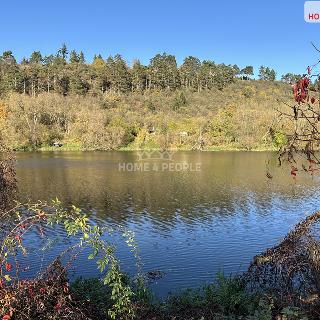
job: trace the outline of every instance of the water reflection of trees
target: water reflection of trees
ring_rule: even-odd
[[[201,163],[201,172],[119,172],[118,163],[137,161],[136,153],[120,152],[102,153],[63,153],[25,154],[18,155],[18,169],[19,189],[22,197],[34,200],[40,199],[49,199],[56,196],[66,203],[72,203],[87,208],[97,208],[97,218],[102,220],[109,219],[119,222],[133,221],[138,224],[148,219],[154,224],[155,228],[169,228],[182,221],[186,224],[194,224],[201,221],[210,223],[217,218],[227,218],[236,215],[247,215],[253,212],[259,215],[268,215],[271,208],[281,202],[300,201],[312,193],[318,181],[302,176],[295,182],[286,170],[277,168],[277,155],[270,153],[233,152],[223,153],[206,152],[201,153],[179,152],[174,155],[174,161],[180,162]],[[274,179],[268,179],[265,174],[267,168],[273,175]]]

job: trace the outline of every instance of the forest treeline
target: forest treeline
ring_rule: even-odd
[[[213,61],[207,60],[201,61],[197,58],[190,56],[184,59],[183,65],[178,66],[175,56],[165,53],[155,55],[150,61],[148,67],[135,60],[130,68],[120,54],[103,59],[100,54],[96,55],[91,63],[86,62],[83,52],[69,51],[64,44],[56,53],[45,57],[38,51],[34,51],[29,58],[24,58],[19,64],[11,51],[5,51],[0,57],[0,94],[3,95],[9,92],[25,93],[34,96],[40,93],[53,92],[65,95],[69,94],[104,93],[110,90],[123,93],[130,92],[141,92],[148,89],[163,90],[190,89],[198,91],[215,88],[222,89],[237,77],[248,79],[255,74],[252,66],[246,66],[242,69],[237,65],[217,64]],[[259,79],[273,82],[276,78],[276,72],[272,68],[261,66],[259,70]],[[281,78],[287,82],[292,82],[298,76],[287,74]]]
[[[19,64],[11,51],[4,52],[0,57],[0,139],[7,145],[15,149],[49,149],[55,141],[60,141],[65,149],[106,150],[124,148],[129,149],[152,148],[205,149],[223,148],[238,149],[266,148],[265,133],[276,114],[274,110],[279,104],[278,98],[289,99],[291,87],[287,84],[297,80],[300,76],[289,73],[283,76],[281,82],[276,81],[276,72],[272,68],[261,66],[259,70],[259,80],[251,80],[254,70],[252,66],[246,66],[242,69],[236,65],[217,64],[208,60],[201,61],[197,58],[189,55],[179,67],[175,57],[166,53],[158,54],[151,59],[148,67],[136,60],[130,67],[120,55],[111,56],[105,59],[100,55],[96,55],[91,63],[87,62],[83,53],[74,51],[69,52],[64,44],[55,54],[44,56],[38,51],[33,52],[29,58],[24,58]]]

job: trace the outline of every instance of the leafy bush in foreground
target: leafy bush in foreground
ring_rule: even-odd
[[[73,319],[73,315],[78,314],[78,306],[73,303],[74,299],[69,294],[69,287],[67,277],[67,271],[73,261],[86,247],[92,251],[88,258],[96,260],[99,269],[103,276],[103,283],[110,288],[110,304],[105,313],[112,319],[129,319],[133,317],[134,313],[131,302],[133,293],[120,270],[119,262],[115,255],[115,249],[113,245],[102,237],[111,234],[112,230],[89,224],[88,217],[77,208],[73,207],[66,211],[56,199],[50,206],[40,202],[35,204],[19,205],[12,209],[3,213],[0,217],[2,221],[7,221],[2,227],[4,234],[0,239],[0,315],[6,319],[24,319],[28,318],[45,319],[58,319],[62,318]],[[24,241],[30,231],[54,225],[63,226],[67,237],[73,237],[77,242],[67,249],[63,251],[51,265],[40,272],[34,279],[26,281],[20,279],[20,275],[24,266],[19,264],[19,255],[28,255],[28,248],[24,245]],[[134,250],[134,241],[131,232],[123,232],[127,243]],[[67,263],[63,266],[58,262],[62,257],[67,258]],[[82,312],[86,314],[86,305]]]
[[[231,277],[227,278],[220,274],[215,282],[197,290],[187,290],[173,296],[168,297],[165,301],[157,301],[146,287],[142,279],[131,280],[121,273],[119,263],[115,255],[114,248],[111,243],[102,240],[102,234],[110,234],[110,230],[89,224],[87,216],[74,206],[69,210],[64,210],[59,201],[54,201],[50,206],[42,203],[15,207],[2,215],[8,222],[4,227],[5,236],[1,238],[0,251],[0,316],[3,320],[18,319],[92,319],[96,320],[109,319],[192,320],[197,319],[207,320],[222,319],[272,320],[275,315],[281,315],[281,319],[286,320],[302,319],[302,315],[299,310],[293,307],[278,309],[277,304],[273,297],[258,293],[249,294],[246,288],[246,283],[243,277]],[[19,254],[26,255],[28,251],[24,245],[24,241],[31,230],[56,224],[62,225],[68,237],[74,237],[78,242],[59,255],[53,262],[32,279],[22,280],[20,274],[23,267],[18,261]],[[81,253],[84,248],[91,248],[90,259],[96,259],[98,267],[102,274],[100,279],[79,279],[74,283],[70,285],[67,272],[73,260]],[[135,247],[132,235],[125,232],[127,242],[135,253]],[[68,261],[62,265],[61,260],[68,255]]]

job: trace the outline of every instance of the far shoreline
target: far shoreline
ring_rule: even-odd
[[[30,153],[37,152],[41,153],[52,152],[128,152],[151,151],[157,151],[164,152],[162,151],[179,152],[238,152],[278,152],[280,149],[272,148],[258,148],[250,149],[244,148],[222,147],[214,147],[201,149],[183,148],[170,148],[166,149],[160,148],[131,148],[107,149],[96,149],[78,148],[50,147],[46,146],[46,147],[31,149],[18,148],[13,150],[14,153]]]

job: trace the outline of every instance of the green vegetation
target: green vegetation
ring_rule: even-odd
[[[101,55],[96,55],[91,63],[86,62],[83,52],[69,51],[64,44],[56,54],[45,57],[39,52],[33,52],[29,58],[18,64],[11,51],[4,52],[0,57],[0,139],[10,147],[17,150],[126,150],[155,148],[159,149],[246,150],[259,150],[270,149],[270,143],[267,139],[268,128],[276,117],[275,109],[280,105],[279,99],[289,102],[291,87],[287,83],[300,76],[285,75],[282,82],[275,81],[275,70],[261,66],[258,80],[250,80],[254,73],[253,66],[247,66],[241,69],[236,65],[217,64],[210,60],[201,61],[195,57],[187,57],[181,66],[177,65],[175,57],[166,53],[158,54],[152,58],[149,65],[145,66],[136,60],[130,68],[120,55],[103,59]],[[61,143],[62,147],[53,147],[54,142]]]
[[[34,97],[43,92],[52,93],[58,93],[62,95],[77,94],[82,95],[89,94],[94,95],[111,91],[126,93],[131,92],[142,92],[146,90],[174,90],[184,88],[192,89],[199,91],[215,87],[221,89],[231,82],[236,75],[244,74],[248,76],[252,74],[254,70],[250,66],[240,71],[238,66],[218,64],[208,60],[202,61],[194,57],[187,57],[182,65],[178,68],[175,56],[166,54],[158,54],[151,59],[149,66],[143,66],[137,59],[130,68],[120,55],[109,56],[105,61],[100,54],[95,56],[92,63],[86,63],[83,52],[78,53],[73,50],[69,53],[64,44],[55,55],[43,57],[40,52],[33,52],[29,59],[24,59],[19,65],[11,51],[4,52],[0,58],[0,94],[5,94],[9,92],[14,92],[28,94]]]
[[[259,70],[259,78],[262,80],[270,81],[274,81],[276,78],[276,74],[275,70],[271,69],[268,67],[261,66]]]
[[[91,222],[86,214],[72,205],[67,210],[57,199],[50,204],[39,202],[35,204],[12,204],[15,194],[15,171],[11,158],[7,157],[4,161],[0,161],[0,183],[5,188],[0,188],[1,220],[0,247],[0,316],[3,320],[50,319],[105,320],[109,319],[126,320],[132,319],[167,320],[269,320],[278,319],[287,320],[318,319],[318,295],[313,294],[318,277],[318,255],[309,255],[310,250],[317,252],[313,241],[309,241],[309,227],[319,219],[320,213],[309,216],[288,235],[281,244],[256,257],[246,273],[229,278],[220,273],[212,283],[198,289],[189,289],[168,297],[162,301],[158,300],[148,288],[147,283],[153,275],[142,273],[141,263],[133,233],[120,227],[113,226],[103,227]],[[51,242],[49,228],[58,228],[70,242],[70,247],[62,251],[55,259],[44,266],[30,279],[21,279],[26,261],[19,259],[22,255],[26,257],[31,252],[29,236],[34,237],[35,233]],[[116,255],[116,247],[112,241],[112,236],[116,231],[120,232],[135,258],[138,272],[132,279],[121,272],[120,263]],[[68,278],[68,271],[74,261],[79,255],[88,253],[88,259],[95,261],[102,279],[79,279],[71,284]],[[299,284],[298,279],[308,286],[298,288],[291,283]],[[302,299],[301,290],[307,295],[307,299]],[[311,291],[305,290],[311,284]],[[292,264],[299,267],[294,270]],[[280,280],[287,284],[281,285]]]
[[[160,300],[155,297],[146,284],[153,277],[142,273],[141,264],[133,233],[120,227],[120,231],[136,260],[138,272],[136,276],[130,278],[121,272],[120,263],[116,256],[116,247],[112,242],[112,236],[117,227],[101,227],[89,222],[88,216],[79,209],[73,206],[66,210],[59,201],[55,200],[50,204],[39,202],[35,204],[20,204],[0,212],[2,224],[0,238],[0,317],[5,320],[33,318],[31,319],[56,319],[105,320],[109,319],[126,320],[132,319],[173,320],[229,320],[233,319],[256,320],[266,320],[279,319],[286,320],[317,319],[317,311],[318,297],[311,302],[302,299],[299,291],[294,295],[283,295],[277,286],[278,281],[273,287],[269,285],[277,272],[270,268],[269,263],[273,259],[267,259],[263,262],[256,258],[246,274],[230,277],[219,274],[213,282],[198,289],[188,289]],[[27,256],[30,251],[28,245],[28,234],[38,232],[51,241],[43,230],[50,228],[59,228],[65,232],[65,237],[72,241],[70,247],[62,251],[53,261],[42,267],[33,278],[21,279],[24,262],[18,258],[22,255]],[[102,278],[78,279],[71,284],[68,278],[68,273],[73,261],[88,248],[88,259],[94,260]],[[264,281],[260,282],[252,271],[252,266],[263,268],[265,261],[268,265],[265,271],[272,270],[271,280],[267,280],[259,268],[258,273]],[[317,214],[307,218],[303,223],[298,224],[296,228],[289,236],[296,235],[297,228],[305,231],[304,224],[314,220]],[[284,252],[281,247],[289,241],[285,239],[281,245],[265,252],[261,257],[280,248],[282,258],[291,251]],[[256,281],[268,288],[257,287],[252,284]],[[286,281],[290,280],[291,272],[286,277],[280,276]],[[280,269],[288,267],[285,261]]]
[[[234,320],[238,319],[249,320],[271,320],[278,316],[278,319],[287,320],[295,320],[308,319],[298,307],[291,307],[281,308],[272,296],[261,294],[248,294],[245,289],[245,283],[241,277],[227,277],[222,274],[218,274],[216,281],[199,289],[187,289],[176,294],[170,296],[163,300],[156,299],[151,292],[147,289],[148,295],[144,294],[142,299],[139,290],[134,290],[134,298],[132,302],[136,313],[136,319],[169,320]],[[80,304],[86,301],[87,305],[92,305],[97,306],[96,313],[100,311],[100,315],[92,319],[106,319],[101,312],[101,310],[108,310],[110,302],[110,293],[99,279],[77,279],[71,286],[71,291],[73,295],[79,299]]]
[[[134,318],[134,310],[132,306],[133,292],[125,275],[121,272],[119,262],[115,254],[115,247],[109,239],[115,230],[109,227],[100,227],[89,223],[88,216],[79,209],[73,206],[68,210],[64,209],[57,199],[50,204],[39,202],[35,204],[28,204],[24,205],[18,204],[13,208],[0,211],[0,219],[7,222],[1,223],[0,246],[0,318],[5,319],[24,319],[28,318],[37,319],[56,319],[60,318],[79,319],[76,315],[79,311],[69,294],[69,284],[67,278],[67,271],[72,261],[86,248],[90,251],[88,259],[95,260],[98,269],[102,275],[103,284],[108,288],[109,298],[109,305],[105,312],[105,316],[111,319],[128,318]],[[18,259],[19,255],[28,256],[29,249],[25,241],[31,231],[47,228],[54,228],[58,226],[62,227],[65,233],[65,238],[72,238],[77,242],[64,251],[51,263],[40,270],[38,275],[33,279],[21,280],[21,263]],[[134,256],[137,256],[133,234],[128,230],[119,230]],[[64,267],[61,262],[62,258],[67,261]],[[80,319],[89,319],[87,314]],[[42,230],[42,236],[45,236]],[[83,310],[82,314],[87,312]]]
[[[194,149],[211,150],[262,150],[274,148],[267,133],[270,125],[277,120],[276,109],[282,101],[290,102],[290,86],[281,82],[249,81],[236,79],[223,90],[213,89],[200,92],[190,90],[160,91],[148,90],[142,94],[137,92],[123,93],[110,91],[96,96],[88,95],[84,96],[74,95],[63,96],[55,93],[41,93],[36,97],[14,93],[8,94],[0,103],[0,138],[10,147],[17,150],[116,150],[123,149],[127,150],[156,148],[190,150]],[[62,148],[52,146],[55,141],[62,142]],[[278,148],[278,141],[273,145]]]
[[[104,59],[98,54],[91,64],[86,63],[83,52],[69,52],[64,44],[54,56],[42,57],[41,52],[33,52],[30,58],[18,64],[10,51],[4,52],[0,58],[0,144],[15,150],[125,150],[142,149],[261,150],[280,147],[288,144],[287,133],[293,121],[279,123],[276,110],[281,102],[291,103],[291,83],[300,76],[289,74],[285,75],[282,82],[275,81],[276,75],[275,70],[262,66],[259,71],[259,80],[250,80],[254,70],[250,65],[242,69],[235,65],[216,64],[212,61],[201,61],[194,57],[187,57],[179,67],[174,56],[166,54],[157,54],[146,67],[136,60],[130,68],[120,55]],[[134,280],[122,273],[111,238],[114,229],[101,227],[89,222],[89,218],[76,207],[66,210],[58,200],[51,205],[41,203],[11,206],[15,193],[15,176],[10,159],[0,163],[0,219],[5,222],[0,229],[0,316],[3,320],[20,319],[87,319],[220,320],[243,319],[247,320],[298,319],[307,319],[301,310],[306,311],[310,320],[318,303],[318,294],[313,300],[303,301],[308,308],[298,308],[291,296],[283,296],[276,286],[271,286],[266,290],[249,290],[249,281],[245,276],[227,277],[219,275],[213,283],[197,290],[190,289],[169,297],[164,301],[158,301],[147,288],[132,234],[126,230],[119,230],[137,260],[138,273]],[[67,238],[75,242],[47,267],[32,279],[21,280],[18,256],[28,254],[25,242],[30,230],[42,233],[42,228],[61,228]],[[103,279],[80,279],[70,285],[67,272],[71,263],[84,249],[92,250],[87,258],[95,261]],[[59,258],[67,255],[69,259],[64,266]],[[267,260],[253,262],[263,269],[263,262],[274,262]],[[312,264],[315,274],[319,274],[316,264]],[[272,284],[269,280],[262,283]],[[293,256],[289,249],[288,256]]]

